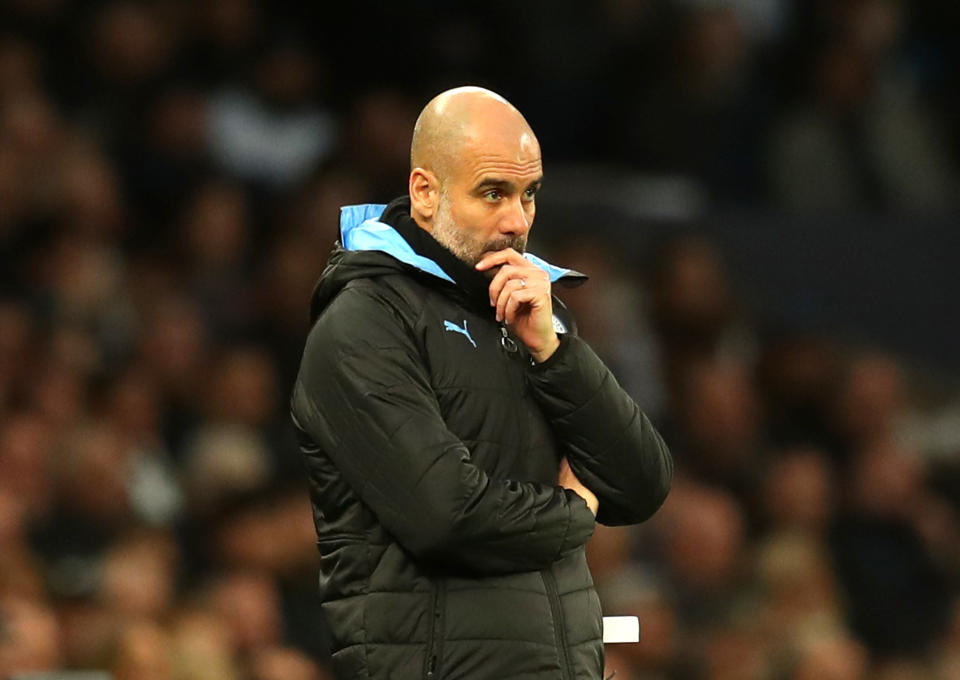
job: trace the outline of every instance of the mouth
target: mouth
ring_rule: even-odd
[[[525,252],[525,241],[518,239],[508,239],[490,245],[484,252],[484,256],[489,253],[499,252],[511,248],[521,255]]]

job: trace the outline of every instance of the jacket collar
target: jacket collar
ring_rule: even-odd
[[[417,225],[410,215],[409,197],[401,197],[387,204],[373,204],[346,206],[340,209],[341,242],[347,251],[381,251],[421,271],[458,286],[474,301],[489,308],[488,288],[489,282],[487,277],[460,260]],[[526,259],[548,273],[552,282],[570,287],[582,284],[588,278],[579,272],[553,265],[531,253],[524,253]]]
[[[451,283],[456,281],[442,269],[433,258],[418,253],[407,239],[393,226],[380,220],[389,204],[364,204],[341,207],[340,220],[341,242],[346,251],[377,251],[385,253],[406,264]]]

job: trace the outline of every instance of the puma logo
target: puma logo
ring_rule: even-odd
[[[461,327],[450,321],[444,320],[444,326],[445,330],[455,332],[464,335],[476,350],[477,345],[467,329],[467,321],[463,320],[463,326]]]

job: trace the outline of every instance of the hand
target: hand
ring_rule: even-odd
[[[528,349],[536,362],[543,362],[552,355],[559,345],[559,339],[553,326],[551,283],[547,273],[521,256],[515,249],[509,248],[486,254],[476,265],[476,270],[485,271],[499,267],[489,286],[491,305],[496,308],[496,318],[498,322],[503,321]]]
[[[592,513],[596,517],[598,511],[599,503],[596,495],[581,483],[574,473],[566,458],[562,458],[558,475],[558,483],[561,487],[572,490],[584,499]]]

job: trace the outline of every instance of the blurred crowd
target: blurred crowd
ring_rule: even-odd
[[[759,203],[792,210],[944,211],[956,208],[959,104],[950,3],[883,0],[779,1],[605,0],[590,7],[567,1],[508,3],[258,3],[253,0],[139,1],[3,0],[0,4],[0,678],[42,669],[103,669],[119,680],[325,680],[327,639],[316,593],[317,553],[304,476],[286,410],[307,328],[309,294],[337,234],[339,205],[387,200],[405,191],[410,133],[420,105],[443,88],[470,81],[499,90],[528,115],[551,161],[614,164],[631,171],[689,175],[717,203]],[[644,267],[622,260],[623,250],[584,235],[543,244],[551,259],[593,275],[592,284],[564,294],[586,336],[664,431],[678,462],[678,478],[665,507],[648,526],[615,531],[598,527],[589,553],[607,613],[640,615],[643,643],[607,647],[618,680],[950,680],[960,677],[960,610],[954,599],[960,563],[957,418],[931,416],[930,406],[951,401],[881,349],[845,347],[826,335],[771,328],[747,310],[717,249],[702,235],[673,239],[652,250]]]
[[[952,680],[960,677],[960,608],[955,597],[960,568],[957,394],[928,383],[897,358],[875,347],[845,344],[822,334],[770,325],[749,317],[717,249],[700,235],[675,238],[654,250],[651,265],[641,278],[616,264],[622,256],[614,247],[576,247],[587,270],[598,272],[589,285],[565,294],[585,336],[590,338],[648,413],[653,413],[674,453],[678,472],[665,506],[645,526],[613,529],[598,526],[587,552],[607,615],[640,615],[640,645],[607,645],[608,671],[635,680]],[[589,287],[613,292],[608,305],[596,306]],[[953,403],[953,416],[936,404]]]

